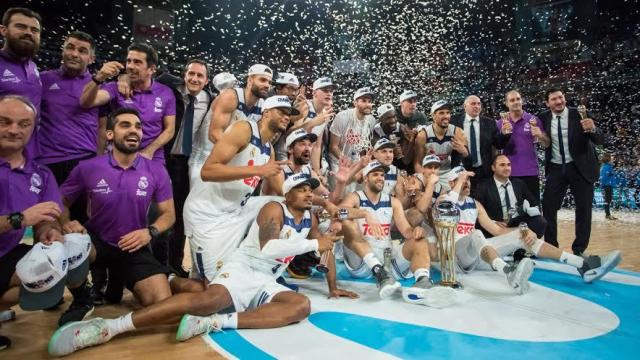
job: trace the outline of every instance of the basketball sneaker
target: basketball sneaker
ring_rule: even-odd
[[[402,293],[403,299],[407,302],[413,304],[425,305],[430,307],[441,308],[449,306],[455,301],[456,293],[454,289],[449,287],[435,285],[427,276],[421,276],[412,287],[407,288],[403,288]]]
[[[381,299],[388,299],[401,287],[400,283],[391,277],[382,265],[377,265],[373,267],[372,271],[376,280],[379,291],[379,295]]]
[[[582,267],[578,269],[579,272],[585,282],[590,283],[601,278],[616,267],[621,262],[621,254],[619,250],[614,250],[603,256],[588,256],[584,257],[584,262]]]
[[[504,272],[507,278],[509,285],[514,289],[517,294],[521,295],[529,291],[529,287],[528,278],[532,275],[533,271],[534,265],[532,260],[528,258],[523,258],[521,261],[508,265],[504,268]]]
[[[87,321],[69,323],[56,330],[49,342],[48,347],[48,351],[51,356],[62,356],[70,354],[78,350],[108,342],[113,336],[109,329],[105,320],[101,318],[95,318]]]
[[[222,322],[218,314],[203,317],[186,314],[181,319],[176,335],[176,340],[181,342],[189,339],[195,336],[207,333],[221,331]]]

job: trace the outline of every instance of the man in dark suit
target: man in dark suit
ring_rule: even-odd
[[[510,134],[502,134],[498,131],[495,120],[484,116],[480,116],[482,106],[479,97],[471,95],[465,99],[463,107],[465,111],[451,118],[451,124],[463,129],[468,142],[469,156],[463,159],[463,165],[466,170],[474,172],[475,176],[471,180],[471,193],[474,198],[477,184],[483,180],[491,177],[491,164],[494,153],[494,149],[503,149],[509,140]]]
[[[176,100],[176,113],[175,136],[164,146],[166,166],[172,181],[176,219],[171,238],[166,249],[163,242],[157,250],[154,246],[154,252],[161,252],[161,254],[154,254],[162,261],[168,256],[168,265],[179,275],[184,277],[188,275],[182,267],[185,242],[184,227],[182,215],[185,201],[190,189],[188,160],[191,153],[194,135],[202,122],[211,102],[211,97],[205,88],[209,81],[209,73],[207,64],[203,61],[198,59],[192,59],[186,63],[182,79],[166,72],[157,76],[155,80],[170,87],[174,93]]]
[[[582,254],[586,249],[589,243],[591,228],[592,206],[594,190],[594,184],[599,175],[598,160],[594,145],[603,143],[602,131],[595,124],[594,120],[587,115],[583,120],[577,109],[567,107],[565,98],[562,90],[553,88],[546,91],[545,102],[549,109],[538,115],[539,119],[543,121],[546,134],[550,135],[551,145],[546,149],[545,156],[546,182],[543,197],[543,213],[548,223],[544,240],[558,247],[557,236],[557,212],[560,208],[568,187],[575,198],[575,239],[572,245],[572,249],[575,254]]]
[[[547,223],[545,219],[541,216],[539,209],[537,208],[539,200],[529,191],[524,181],[516,178],[511,178],[511,163],[509,159],[506,155],[500,154],[495,157],[490,167],[493,172],[493,176],[479,183],[477,187],[477,191],[475,199],[483,205],[489,217],[501,226],[506,227],[517,227],[521,222],[525,222],[531,230],[535,232],[539,239],[544,235]],[[482,229],[486,236],[490,237],[489,233]]]

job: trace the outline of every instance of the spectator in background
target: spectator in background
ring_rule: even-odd
[[[606,219],[611,220],[617,220],[617,218],[613,217],[610,212],[610,208],[612,200],[614,180],[614,170],[613,163],[614,159],[613,156],[606,152],[602,157],[602,165],[600,169],[600,174],[599,181],[602,188],[604,199],[604,206]]]

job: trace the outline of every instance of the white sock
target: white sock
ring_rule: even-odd
[[[237,311],[232,313],[224,314],[217,315],[221,321],[221,328],[226,329],[237,329],[238,323],[238,315]]]
[[[126,332],[130,331],[135,330],[135,327],[132,320],[132,312],[114,319],[105,319],[106,324],[113,336]]]
[[[507,264],[502,258],[498,257],[497,257],[492,261],[491,265],[493,268],[494,269],[499,272],[504,272],[504,269]]]
[[[581,268],[582,267],[584,263],[584,259],[583,258],[567,252],[563,251],[561,255],[559,260],[563,263],[568,264],[577,268]]]
[[[373,252],[370,252],[363,257],[363,260],[367,265],[370,269],[372,269],[377,265],[382,265],[378,259],[376,257]]]
[[[430,278],[430,270],[426,268],[419,268],[414,271],[414,276],[415,280],[417,280],[424,276],[425,276],[428,278]]]

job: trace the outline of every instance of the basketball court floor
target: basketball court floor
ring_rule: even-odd
[[[175,343],[175,326],[168,326],[131,333],[116,338],[106,345],[81,351],[68,357],[72,359],[206,359],[229,358],[252,359],[318,359],[335,358],[368,359],[404,358],[413,359],[497,359],[501,358],[536,359],[636,359],[640,319],[640,249],[638,213],[615,214],[621,219],[615,222],[604,221],[602,213],[595,212],[590,253],[601,254],[612,249],[620,249],[624,255],[620,267],[595,284],[585,284],[573,268],[553,262],[537,261],[530,292],[522,296],[512,295],[503,276],[493,272],[477,272],[460,277],[464,287],[453,306],[442,310],[403,303],[399,293],[394,299],[380,301],[372,281],[356,281],[348,277],[343,267],[339,267],[340,286],[358,292],[360,300],[326,299],[326,284],[321,277],[294,282],[311,298],[312,315],[303,322],[279,329],[226,331],[207,335],[182,343]],[[61,311],[27,313],[17,309],[17,320],[3,324],[0,333],[10,336],[14,343],[11,350],[0,352],[0,359],[47,359],[46,345]],[[111,317],[123,314],[138,306],[128,294],[122,304],[97,307],[93,316]],[[568,213],[561,222],[561,246],[570,247],[573,224]]]

